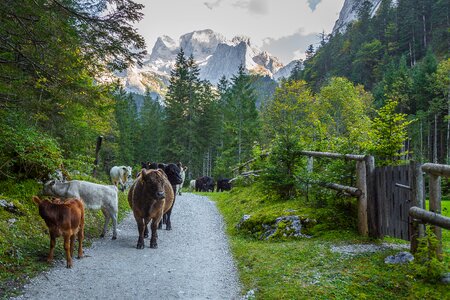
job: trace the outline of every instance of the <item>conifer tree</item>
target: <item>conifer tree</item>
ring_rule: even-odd
[[[228,97],[226,97],[226,105],[224,115],[224,145],[221,153],[218,171],[225,175],[229,175],[229,168],[243,162],[251,157],[251,151],[254,144],[259,138],[259,119],[256,107],[256,97],[253,89],[251,85],[250,77],[246,74],[243,66],[241,65],[238,70],[238,73],[231,78],[232,84],[230,88]]]

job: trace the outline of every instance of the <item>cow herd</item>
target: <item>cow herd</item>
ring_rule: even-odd
[[[53,200],[43,200],[36,196],[32,198],[39,208],[39,214],[44,220],[49,230],[50,240],[50,251],[46,261],[52,261],[56,241],[56,237],[63,236],[67,263],[66,268],[72,268],[72,256],[75,238],[78,237],[78,258],[83,257],[82,242],[84,238],[84,209],[101,210],[105,218],[101,237],[105,236],[111,219],[113,229],[112,240],[117,239],[118,195],[118,190],[124,191],[132,179],[132,168],[127,166],[115,166],[109,171],[113,185],[105,185],[79,180],[66,181],[52,180],[44,184],[43,195],[53,197]],[[138,239],[136,249],[144,249],[144,240],[149,234],[148,226],[151,226],[150,248],[157,248],[157,229],[161,229],[164,223],[166,230],[172,230],[171,214],[177,195],[181,195],[187,168],[180,163],[176,164],[150,163],[142,163],[142,168],[137,174],[128,191],[128,202],[132,210],[138,229]],[[214,178],[207,176],[202,176],[190,182],[191,190],[206,192],[214,192],[215,185]],[[218,179],[216,191],[223,191],[231,189],[230,179]]]

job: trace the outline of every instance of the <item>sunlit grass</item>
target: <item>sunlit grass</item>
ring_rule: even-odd
[[[391,242],[407,244],[406,242],[395,239],[378,240],[374,241],[361,237],[354,231],[337,226],[332,229],[328,226],[320,227],[328,229],[315,233],[311,239],[303,238],[295,240],[273,241],[260,240],[256,237],[241,232],[235,227],[244,214],[261,214],[265,212],[269,215],[281,215],[289,211],[295,210],[295,214],[306,214],[312,218],[323,215],[319,210],[303,207],[302,201],[271,202],[255,189],[245,188],[223,193],[206,193],[210,198],[215,200],[226,222],[233,254],[237,264],[244,294],[250,290],[256,290],[256,299],[450,299],[450,288],[442,283],[432,284],[416,279],[409,264],[397,265],[384,264],[384,260],[387,256],[395,254],[400,251],[390,249],[374,253],[365,253],[351,256],[332,252],[330,246],[339,245]],[[445,245],[449,243],[448,230],[444,235]]]

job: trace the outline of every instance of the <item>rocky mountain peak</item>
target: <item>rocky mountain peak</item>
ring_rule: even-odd
[[[194,31],[190,33],[185,34],[180,37],[180,46],[184,51],[186,56],[188,57],[192,54],[197,61],[202,61],[214,53],[219,43],[226,42],[226,38],[221,34],[217,33],[210,29],[206,29],[204,30]]]
[[[336,34],[338,32],[342,33],[346,31],[347,26],[358,18],[358,13],[363,4],[365,0],[345,0],[342,8],[339,15],[339,18],[336,22],[333,28],[332,34]],[[371,3],[372,7],[371,8],[371,18],[375,15],[379,8],[382,0],[366,0]],[[393,0],[391,5],[397,5],[398,0]]]
[[[126,89],[137,93],[144,94],[146,89],[157,92],[164,91],[170,76],[170,72],[175,63],[176,57],[182,47],[186,57],[192,55],[199,65],[200,69],[200,79],[209,81],[214,84],[218,83],[219,79],[224,75],[229,78],[236,74],[240,65],[243,65],[248,72],[267,76],[271,78],[279,78],[284,75],[276,74],[277,72],[288,73],[283,68],[283,64],[275,57],[266,51],[263,51],[256,46],[252,45],[249,37],[245,36],[236,36],[231,41],[227,39],[221,34],[209,29],[190,32],[183,35],[177,41],[168,36],[162,36],[158,38],[152,50],[150,57],[142,67],[136,67],[117,75],[125,85]]]

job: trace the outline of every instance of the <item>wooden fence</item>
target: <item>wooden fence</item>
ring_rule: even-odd
[[[423,234],[418,226],[418,222],[432,224],[432,229],[439,242],[436,252],[439,259],[442,259],[442,228],[450,229],[450,218],[441,215],[441,176],[450,177],[450,165],[435,164],[431,163],[422,164],[421,170],[429,175],[429,211],[425,210],[423,205],[421,206],[414,206],[410,208],[409,214],[417,220],[412,228],[412,234],[411,249],[413,253],[417,248],[417,237],[419,237]]]
[[[403,166],[375,168],[374,158],[370,156],[308,151],[302,151],[300,154],[308,157],[307,172],[313,172],[314,158],[327,157],[325,158],[352,160],[356,162],[356,187],[346,186],[336,183],[312,182],[322,186],[344,192],[358,198],[358,230],[361,235],[368,235],[374,238],[380,238],[386,235],[411,241],[411,252],[415,252],[417,248],[417,238],[424,235],[424,228],[423,223],[429,223],[433,225],[433,230],[440,242],[440,246],[437,251],[440,258],[442,255],[442,228],[450,229],[450,219],[441,215],[441,195],[440,176],[450,177],[450,165],[427,164],[421,165],[411,160],[410,165]],[[423,172],[430,175],[430,211],[425,211],[424,198],[425,194],[424,187]],[[253,159],[234,169],[235,172],[241,172],[246,168],[246,174],[262,171],[248,171],[250,164],[256,159]]]

